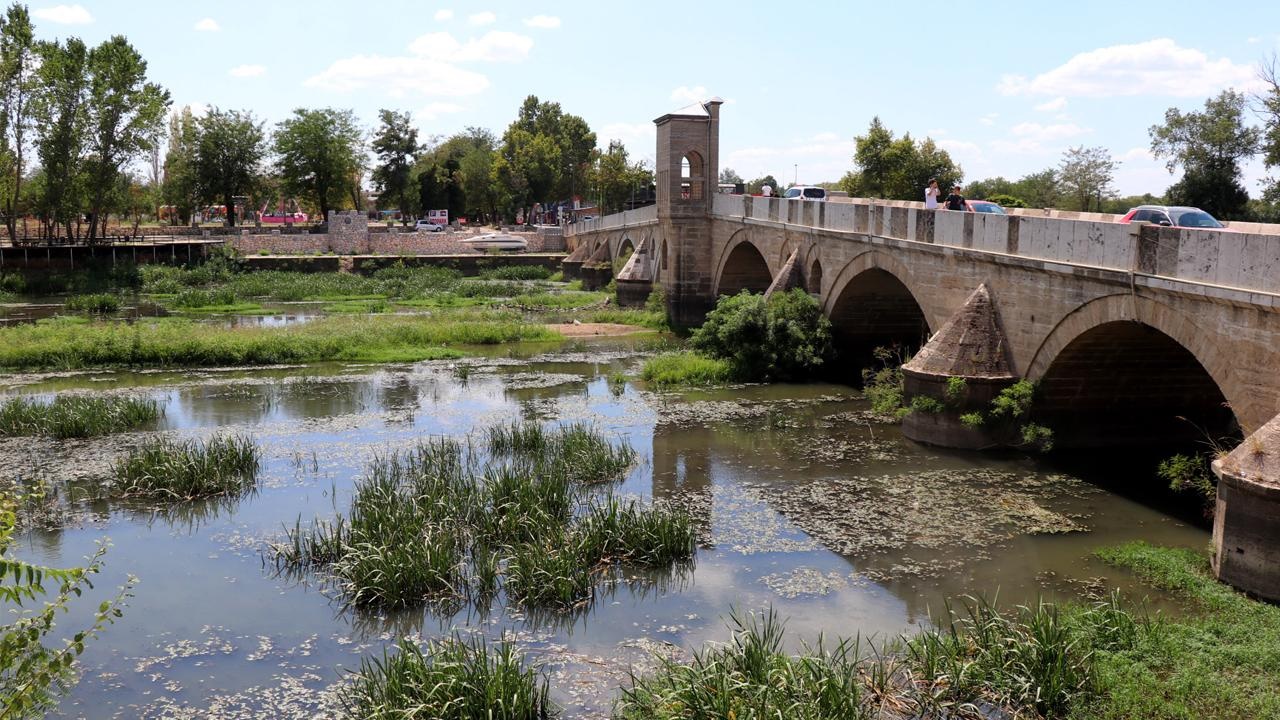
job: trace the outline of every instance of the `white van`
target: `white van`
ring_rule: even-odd
[[[827,190],[821,187],[809,186],[791,186],[782,197],[789,199],[798,199],[816,201],[827,201]]]

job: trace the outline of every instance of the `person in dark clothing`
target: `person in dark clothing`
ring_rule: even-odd
[[[957,185],[953,188],[951,192],[944,201],[944,207],[949,210],[964,211],[968,209],[966,200],[961,194],[961,187]]]

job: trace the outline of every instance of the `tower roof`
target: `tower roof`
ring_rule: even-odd
[[[711,115],[709,108],[710,105],[718,105],[724,103],[719,97],[714,97],[705,102],[697,102],[671,112],[665,114],[654,120],[655,123],[661,123],[669,119],[678,117],[683,118],[710,119]]]
[[[955,313],[916,355],[903,367],[904,371],[920,374],[951,377],[1014,377],[1008,355],[1008,344],[999,320],[997,309],[987,286],[983,282],[969,297],[961,309]]]

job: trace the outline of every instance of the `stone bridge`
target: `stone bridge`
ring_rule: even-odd
[[[915,440],[953,447],[978,448],[1002,444],[999,431],[962,423],[961,414],[985,408],[998,392],[1023,378],[1037,383],[1036,420],[1054,428],[1060,448],[1162,444],[1232,436],[1245,442],[1213,466],[1221,478],[1215,524],[1215,567],[1221,578],[1269,599],[1280,599],[1280,237],[1280,228],[1250,227],[1251,231],[1182,229],[1030,214],[1006,216],[924,209],[920,204],[866,200],[816,202],[712,193],[718,176],[718,99],[657,118],[657,205],[570,226],[565,272],[597,287],[616,275],[620,303],[640,304],[655,284],[662,285],[670,318],[679,325],[697,325],[722,295],[802,288],[814,296],[833,325],[840,354],[836,373],[856,385],[873,347],[897,346],[915,357],[903,367],[907,397],[929,396],[942,411],[910,413],[902,430]]]

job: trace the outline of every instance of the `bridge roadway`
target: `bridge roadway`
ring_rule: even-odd
[[[716,194],[719,105],[715,100],[657,118],[657,205],[569,226],[566,273],[602,285],[613,275],[613,261],[632,253],[616,278],[621,303],[641,303],[655,283],[662,286],[672,320],[696,326],[721,295],[802,287],[814,296],[833,325],[845,377],[855,384],[872,347],[894,345],[919,352],[904,366],[907,396],[928,395],[949,405],[943,413],[911,413],[903,432],[919,441],[954,447],[987,447],[1007,441],[994,429],[969,427],[959,421],[961,413],[984,408],[998,391],[1023,378],[1037,382],[1036,417],[1055,431],[1059,447],[1124,447],[1202,440],[1205,436],[1247,438],[1238,450],[1214,463],[1221,481],[1215,530],[1215,566],[1221,578],[1266,598],[1280,599],[1280,232],[1258,225],[1235,230],[1180,229],[1115,223],[1092,217],[1006,216],[924,209],[919,203],[873,201],[821,202]],[[966,394],[958,400],[945,396],[946,384],[955,377],[966,379]]]

